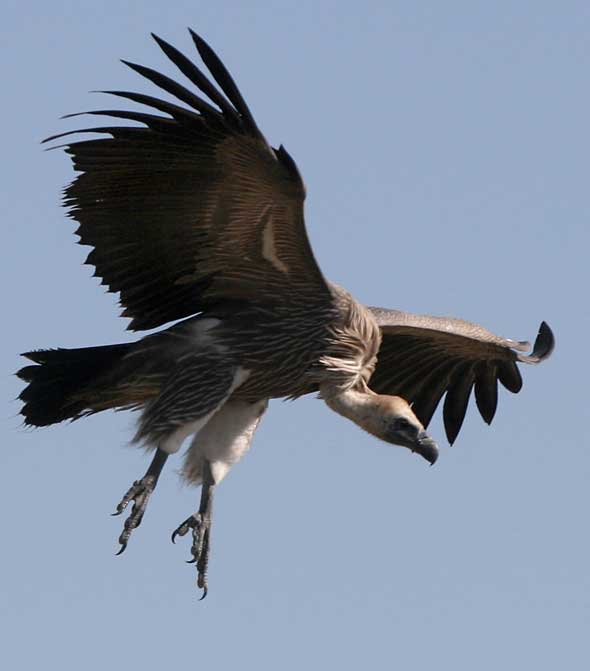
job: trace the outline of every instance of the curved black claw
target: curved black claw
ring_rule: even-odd
[[[150,497],[155,487],[157,479],[152,475],[145,476],[140,480],[134,482],[117,506],[114,515],[120,515],[127,507],[130,502],[133,501],[132,511],[125,521],[123,530],[118,540],[121,546],[119,550],[116,554],[117,556],[123,553],[127,547],[131,534],[141,523]]]
[[[189,530],[192,530],[192,539],[191,550],[192,558],[186,562],[196,564],[197,572],[197,586],[204,591],[201,600],[208,594],[207,571],[209,557],[210,543],[211,518],[198,512],[192,515],[183,522],[177,528],[172,534],[172,542],[175,542],[177,536],[183,536],[187,534]]]
[[[127,542],[123,542],[123,543],[119,540],[120,544],[121,542],[121,546],[120,548],[115,554],[115,556],[119,556],[120,555],[126,550],[127,546]]]
[[[172,534],[171,539],[172,543],[175,544],[177,536],[184,536],[189,530],[192,526],[190,521],[194,519],[194,516],[191,516],[175,529]]]

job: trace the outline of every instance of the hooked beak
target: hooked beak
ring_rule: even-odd
[[[421,431],[418,435],[412,450],[420,455],[428,461],[432,465],[435,463],[438,457],[438,448],[436,443],[425,431]]]

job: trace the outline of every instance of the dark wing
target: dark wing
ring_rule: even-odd
[[[497,336],[478,325],[457,319],[426,316],[379,308],[369,308],[381,327],[382,339],[376,369],[370,381],[371,387],[375,392],[401,396],[412,404],[412,409],[426,428],[444,393],[443,419],[449,444],[454,442],[462,426],[471,392],[474,387],[476,403],[482,417],[489,425],[495,414],[497,403],[497,381],[514,394],[521,390],[522,381],[517,362],[537,364],[549,357],[554,347],[553,333],[546,323],[542,322],[531,355],[521,354],[531,348],[529,343],[510,340]]]
[[[110,91],[105,92],[152,108],[163,115],[136,111],[98,110],[89,113],[143,124],[89,128],[53,136],[50,140],[80,132],[100,133],[103,137],[72,142],[64,146],[79,174],[64,194],[70,216],[78,221],[79,244],[94,247],[87,259],[110,292],[119,292],[124,315],[132,319],[129,329],[144,330],[193,314],[226,300],[312,301],[330,301],[330,292],[315,261],[306,233],[303,212],[305,189],[295,164],[284,148],[272,149],[261,134],[245,102],[225,67],[206,43],[191,31],[197,50],[222,91],[218,90],[191,61],[169,44],[154,36],[161,49],[188,79],[208,98],[209,102],[165,76],[140,65],[125,63],[181,102],[183,106],[138,93]]]

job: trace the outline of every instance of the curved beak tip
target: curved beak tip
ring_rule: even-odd
[[[439,453],[438,447],[435,441],[425,433],[419,437],[415,451],[425,459],[432,465],[437,461]]]

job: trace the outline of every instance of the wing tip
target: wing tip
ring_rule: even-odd
[[[533,352],[538,352],[538,356],[542,359],[548,358],[554,350],[555,346],[555,337],[552,330],[546,321],[542,321],[540,325],[538,334],[534,345]]]
[[[176,54],[179,54],[178,49],[162,38],[153,32],[149,33],[153,39],[166,55],[172,59]]]
[[[543,362],[550,357],[555,348],[555,338],[552,330],[546,321],[542,321],[539,327],[539,330],[533,346],[532,352],[528,355],[517,355],[518,360],[523,363],[536,364]]]
[[[197,48],[198,49],[199,48],[199,44],[202,45],[208,46],[204,39],[189,26],[187,28],[191,37]]]

